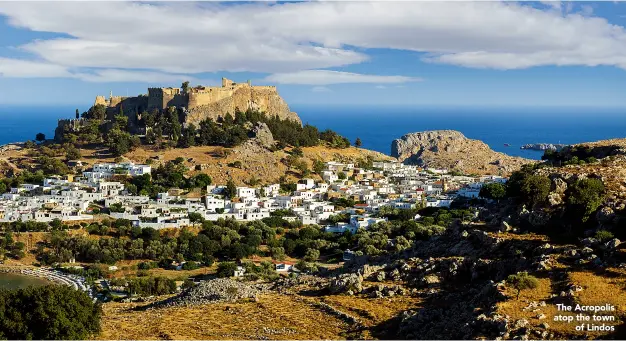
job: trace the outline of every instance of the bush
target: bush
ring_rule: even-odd
[[[519,299],[520,294],[522,290],[531,289],[535,289],[538,285],[538,280],[535,276],[530,275],[526,272],[521,272],[516,274],[508,276],[506,281],[515,289],[517,290],[517,299]]]
[[[221,262],[218,266],[216,274],[219,277],[229,277],[233,276],[237,266],[234,262]]]
[[[478,196],[488,199],[494,200],[498,200],[502,199],[506,197],[506,188],[503,184],[495,182],[496,183],[490,183],[483,185]]]
[[[578,180],[568,188],[568,193],[567,202],[575,208],[580,209],[583,213],[582,222],[586,221],[591,214],[597,210],[604,201],[605,195],[605,189],[601,180],[588,178],[586,179]]]
[[[190,261],[186,262],[182,265],[182,270],[194,270],[199,268],[199,266],[196,262]]]
[[[0,290],[0,339],[71,339],[75,340],[92,338],[100,331],[101,306],[93,302],[89,296],[83,292],[64,285],[49,285],[41,287],[31,287],[15,290]]]
[[[599,240],[601,242],[605,242],[610,240],[614,238],[614,234],[609,231],[605,230],[597,230],[595,234],[595,238]]]

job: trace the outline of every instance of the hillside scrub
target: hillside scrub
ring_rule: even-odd
[[[72,340],[87,339],[97,334],[100,330],[101,306],[94,303],[90,297],[85,293],[64,285],[48,285],[41,287],[31,287],[14,290],[0,290],[0,339],[48,339],[54,340],[67,339]]]

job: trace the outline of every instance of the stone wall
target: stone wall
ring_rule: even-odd
[[[108,107],[107,116],[111,120],[122,106],[125,113],[131,118],[135,118],[135,113],[157,109],[161,110],[171,106],[188,108],[189,113],[185,123],[197,123],[206,118],[216,119],[223,116],[227,113],[234,114],[236,107],[243,111],[250,108],[264,112],[270,115],[276,115],[283,119],[289,119],[302,123],[296,113],[290,111],[288,105],[279,95],[275,86],[252,86],[250,82],[244,83],[237,83],[222,77],[222,87],[197,87],[188,89],[188,93],[182,93],[181,88],[149,88],[147,96],[128,97],[112,96],[108,99],[103,96],[97,96],[94,105],[101,104]]]

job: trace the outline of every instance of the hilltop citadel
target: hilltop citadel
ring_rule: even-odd
[[[245,83],[237,83],[223,77],[221,87],[214,87],[198,86],[185,89],[169,87],[155,88],[148,88],[148,94],[131,97],[115,96],[111,94],[108,99],[103,96],[97,96],[93,105],[105,105],[109,112],[116,113],[122,108],[127,113],[139,113],[156,109],[161,110],[171,106],[186,108],[187,112],[186,123],[197,123],[206,117],[215,119],[228,113],[233,114],[236,108],[242,110],[253,109],[263,111],[270,115],[276,115],[283,119],[300,120],[296,113],[290,111],[288,105],[279,95],[275,86],[253,86],[249,80]]]

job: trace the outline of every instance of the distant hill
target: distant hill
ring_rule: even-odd
[[[435,130],[407,134],[393,141],[391,145],[391,156],[398,158],[402,163],[457,170],[469,174],[509,174],[525,164],[535,162],[532,160],[515,157],[491,150],[489,146],[481,141],[466,138],[461,132],[452,130]]]

